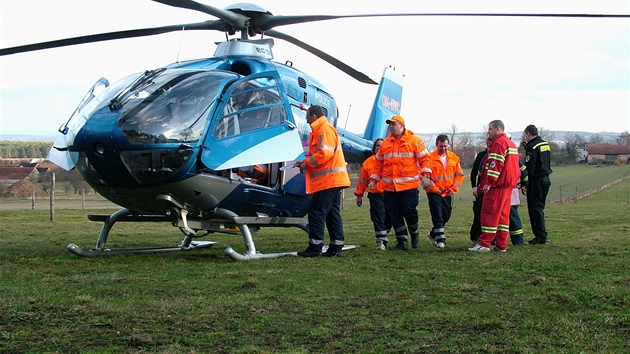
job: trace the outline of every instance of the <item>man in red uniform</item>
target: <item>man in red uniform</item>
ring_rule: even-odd
[[[306,176],[306,192],[312,195],[312,200],[308,211],[309,233],[309,244],[307,250],[296,252],[301,257],[314,257],[322,255],[326,257],[341,256],[344,243],[344,233],[342,220],[340,212],[341,198],[341,190],[350,186],[350,181],[342,148],[336,129],[328,121],[321,106],[313,105],[307,109],[307,121],[311,127],[312,131],[309,137],[308,156],[303,160],[295,163]],[[330,241],[327,251],[322,254],[325,226],[328,230]]]
[[[433,227],[428,236],[434,246],[440,249],[446,247],[445,226],[450,219],[451,215],[453,202],[452,197],[460,188],[463,182],[465,176],[460,165],[460,159],[456,154],[449,150],[449,140],[448,136],[444,134],[439,134],[435,141],[436,149],[429,154],[431,170],[431,180],[429,185],[424,189],[427,196]]]
[[[384,199],[384,193],[382,180],[375,184],[373,189],[368,188],[369,178],[372,174],[375,168],[376,158],[375,154],[379,149],[383,139],[380,138],[375,140],[372,149],[373,155],[363,162],[355,191],[356,198],[356,203],[360,208],[363,203],[363,195],[366,191],[370,204],[370,216],[373,224],[377,250],[386,250],[388,243],[388,233],[391,228],[391,217],[385,208]]]
[[[391,216],[397,242],[396,246],[391,250],[408,250],[407,234],[411,234],[412,247],[416,248],[419,244],[419,220],[417,208],[419,201],[418,189],[422,180],[424,185],[429,182],[431,171],[427,150],[421,138],[405,128],[405,122],[403,117],[397,115],[385,121],[389,126],[390,134],[383,142],[376,155],[376,161],[374,171],[370,178],[369,187],[373,188],[378,181],[383,181],[385,205]]]
[[[489,123],[488,130],[488,136],[492,143],[488,150],[487,159],[483,168],[481,178],[481,183],[478,187],[478,193],[484,193],[481,212],[481,227],[482,233],[479,238],[476,245],[468,249],[469,251],[482,252],[490,251],[490,245],[496,238],[496,250],[504,252],[507,248],[509,229],[512,190],[516,187],[520,174],[518,150],[515,144],[504,134],[504,123],[500,120],[494,120]]]

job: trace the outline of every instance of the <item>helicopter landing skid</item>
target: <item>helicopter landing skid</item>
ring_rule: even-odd
[[[257,253],[253,255],[246,252],[245,254],[240,254],[232,249],[230,246],[225,251],[230,257],[236,260],[249,260],[261,258],[278,258],[284,256],[297,256],[297,251],[282,252],[272,253]],[[342,250],[349,250],[358,248],[361,246],[355,245],[345,245]],[[328,246],[323,246],[322,252],[324,252],[327,250]]]
[[[266,253],[257,252],[250,230],[250,226],[258,228],[265,227],[297,227],[308,233],[309,229],[307,219],[294,217],[254,217],[240,216],[226,209],[219,208],[215,210],[215,216],[228,220],[240,230],[243,236],[245,242],[246,250],[243,254],[236,252],[233,248],[229,247],[225,249],[225,253],[232,258],[239,261],[267,258],[277,258],[285,256],[297,256],[297,251]],[[352,245],[346,245],[342,250],[348,250],[357,248],[360,246]],[[194,225],[194,220],[188,220],[189,225]],[[325,245],[323,252],[328,248]]]
[[[83,257],[104,256],[124,254],[150,253],[192,250],[210,248],[219,242],[207,241],[193,241],[191,233],[187,235],[179,246],[165,247],[154,247],[132,248],[110,249],[105,247],[108,235],[114,224],[119,221],[142,222],[169,222],[173,221],[165,216],[153,215],[135,215],[128,209],[124,208],[115,212],[111,215],[88,215],[88,219],[92,221],[102,221],[104,223],[95,247],[89,250],[83,249],[72,242],[67,246],[68,250],[75,255]]]
[[[110,249],[106,248],[101,250],[95,249],[88,249],[90,250],[83,249],[73,243],[68,245],[68,250],[74,254],[82,257],[103,256],[125,254],[161,252],[194,250],[197,249],[210,248],[219,242],[207,241],[194,241],[187,247],[178,246],[176,247],[157,247],[135,248]]]
[[[121,254],[181,251],[210,248],[219,242],[207,241],[192,241],[198,231],[203,230],[210,232],[215,232],[233,234],[238,233],[242,234],[246,249],[242,254],[229,247],[225,249],[225,253],[233,259],[238,261],[268,258],[277,258],[285,256],[297,256],[297,251],[262,253],[257,251],[253,239],[250,227],[257,229],[264,227],[296,227],[308,233],[308,221],[304,218],[292,217],[240,216],[227,209],[217,208],[214,212],[214,217],[209,219],[190,217],[184,209],[179,209],[179,218],[175,221],[167,216],[157,215],[139,215],[132,213],[129,209],[123,208],[110,215],[88,215],[88,219],[92,221],[100,221],[104,223],[95,247],[89,250],[83,249],[72,243],[67,246],[68,250],[75,255],[84,257],[116,255]],[[105,247],[109,233],[114,224],[119,221],[132,222],[170,222],[185,232],[185,236],[180,246],[168,247],[155,247],[110,249]],[[343,251],[360,247],[355,245],[345,245]],[[324,245],[324,251],[328,248]]]

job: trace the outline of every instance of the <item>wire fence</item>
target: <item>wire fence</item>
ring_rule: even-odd
[[[47,197],[36,197],[35,193],[29,198],[0,198],[0,210],[29,210],[79,209],[83,210],[96,209],[119,209],[119,206],[98,195],[84,191],[77,195],[65,193],[55,193],[56,196],[62,195],[62,197],[54,197],[54,201]],[[625,187],[626,184],[616,187],[615,186],[630,178],[630,175],[625,175],[596,188],[582,189],[578,186],[563,185],[555,181],[552,182],[552,188],[547,198],[547,203],[593,203],[595,199],[599,203],[622,205],[630,205],[630,188]],[[470,185],[465,185],[453,198],[454,204],[464,203],[469,204],[475,200]],[[354,177],[350,188],[344,191],[344,203],[353,203],[356,198],[353,193],[356,187],[356,177]],[[420,195],[420,203],[427,203],[426,196],[421,190]],[[595,198],[597,194],[606,190],[606,198]],[[526,197],[521,194],[521,204],[526,205]]]

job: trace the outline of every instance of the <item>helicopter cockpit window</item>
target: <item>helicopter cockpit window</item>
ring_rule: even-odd
[[[186,143],[198,141],[202,136],[207,121],[210,108],[216,99],[220,89],[225,86],[225,81],[235,79],[236,75],[225,72],[212,72],[170,69],[151,79],[152,83],[143,87],[141,92],[134,93],[123,105],[123,112],[119,124],[131,144]]]
[[[286,121],[287,117],[281,98],[277,81],[271,77],[264,77],[245,81],[238,84],[232,91],[215,127],[213,136],[220,139],[248,132],[273,126],[282,125]]]

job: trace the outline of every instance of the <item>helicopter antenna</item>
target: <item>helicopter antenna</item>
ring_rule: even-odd
[[[349,115],[351,110],[351,106],[352,106],[350,103],[347,115],[346,121],[344,125],[344,131],[346,130],[347,124],[349,120]]]
[[[184,33],[185,29],[185,26],[182,26],[181,34],[180,37],[180,41],[177,55],[176,60],[176,62],[179,62],[183,40]]]

